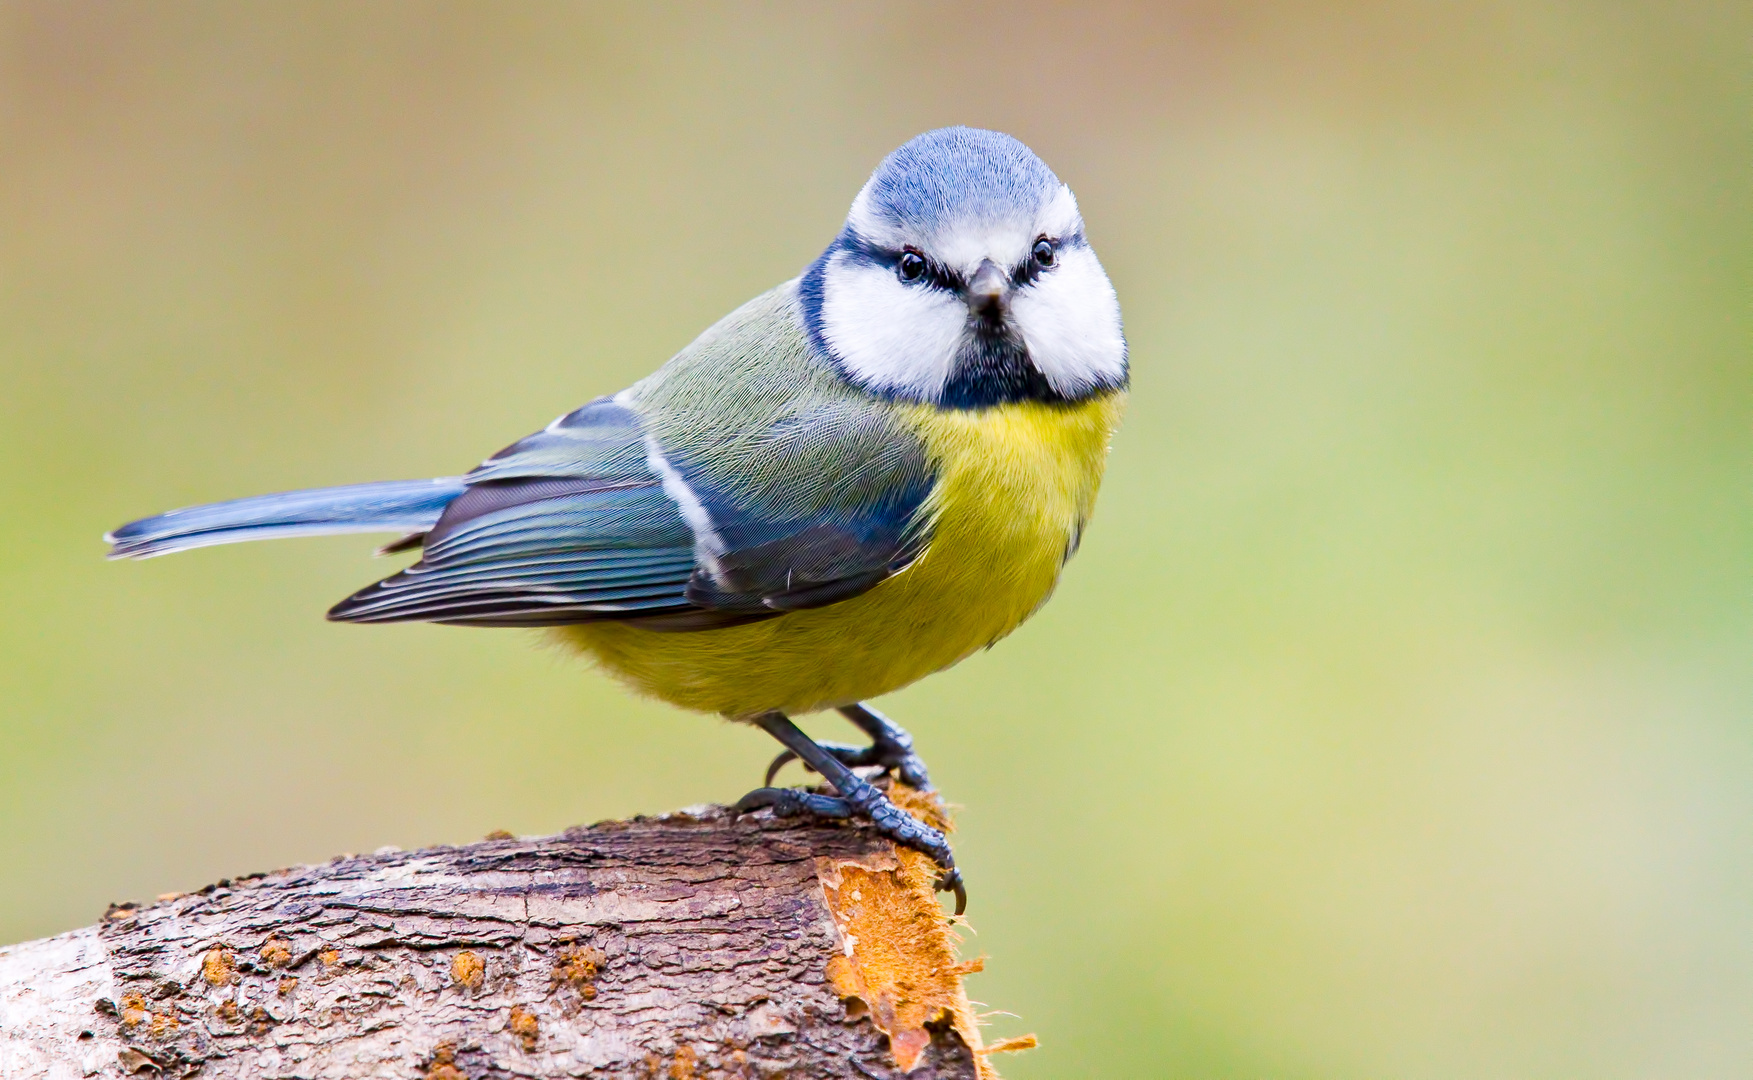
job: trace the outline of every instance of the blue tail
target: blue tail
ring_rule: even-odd
[[[144,558],[206,546],[270,538],[361,532],[417,532],[432,528],[447,505],[467,488],[461,476],[427,480],[391,481],[272,494],[175,510],[122,525],[103,538],[113,545],[108,558]]]

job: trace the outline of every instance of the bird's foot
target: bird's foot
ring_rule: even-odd
[[[768,713],[752,721],[778,739],[791,753],[825,776],[838,795],[830,796],[802,790],[767,786],[746,794],[734,807],[738,814],[769,806],[779,816],[803,815],[829,819],[861,818],[871,823],[877,831],[891,840],[924,853],[936,862],[942,871],[934,887],[938,890],[956,894],[956,915],[962,915],[966,907],[966,890],[945,834],[905,812],[870,782],[853,773],[838,755],[810,739],[781,713]],[[911,756],[911,741],[907,734],[873,712],[877,720],[906,739],[902,753]]]
[[[870,822],[878,832],[896,842],[922,852],[937,862],[942,871],[935,884],[936,891],[952,891],[956,897],[956,915],[964,914],[966,907],[966,890],[950,847],[943,833],[903,811],[874,786],[859,779],[852,797],[825,795],[796,788],[762,787],[749,792],[733,808],[736,813],[748,813],[766,806],[778,817],[802,816],[830,820],[862,818]]]
[[[748,813],[764,807],[770,808],[777,817],[805,816],[831,820],[845,819],[853,816],[853,811],[847,800],[794,788],[782,788],[769,786],[753,790],[740,799],[732,809],[737,814]]]
[[[873,742],[867,746],[821,742],[815,744],[848,768],[878,767],[892,774],[901,782],[917,790],[930,791],[932,787],[926,765],[915,751],[912,736],[903,728],[872,708],[862,704],[842,707],[840,712],[871,736]],[[798,754],[788,748],[775,758],[766,771],[765,783],[771,786],[777,773],[785,764],[798,759]]]

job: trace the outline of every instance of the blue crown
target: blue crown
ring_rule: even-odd
[[[1061,184],[1050,168],[1025,145],[1008,134],[959,126],[935,130],[915,137],[886,157],[873,175],[867,189],[867,210],[879,219],[897,225],[904,223],[934,229],[956,221],[1001,219],[1022,212],[1029,213],[1054,196]]]

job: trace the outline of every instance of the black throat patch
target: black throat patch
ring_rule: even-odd
[[[940,399],[941,405],[951,408],[980,408],[1025,401],[1062,403],[1069,400],[1054,388],[1031,360],[1026,344],[1014,324],[1007,319],[976,318],[971,320]]]

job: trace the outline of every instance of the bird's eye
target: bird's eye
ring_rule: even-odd
[[[1036,242],[1032,250],[1033,258],[1040,267],[1047,268],[1054,264],[1056,256],[1055,245],[1047,239],[1041,239]]]
[[[913,282],[919,280],[924,274],[926,267],[925,260],[918,254],[909,250],[900,257],[897,266],[897,272],[902,281]]]

